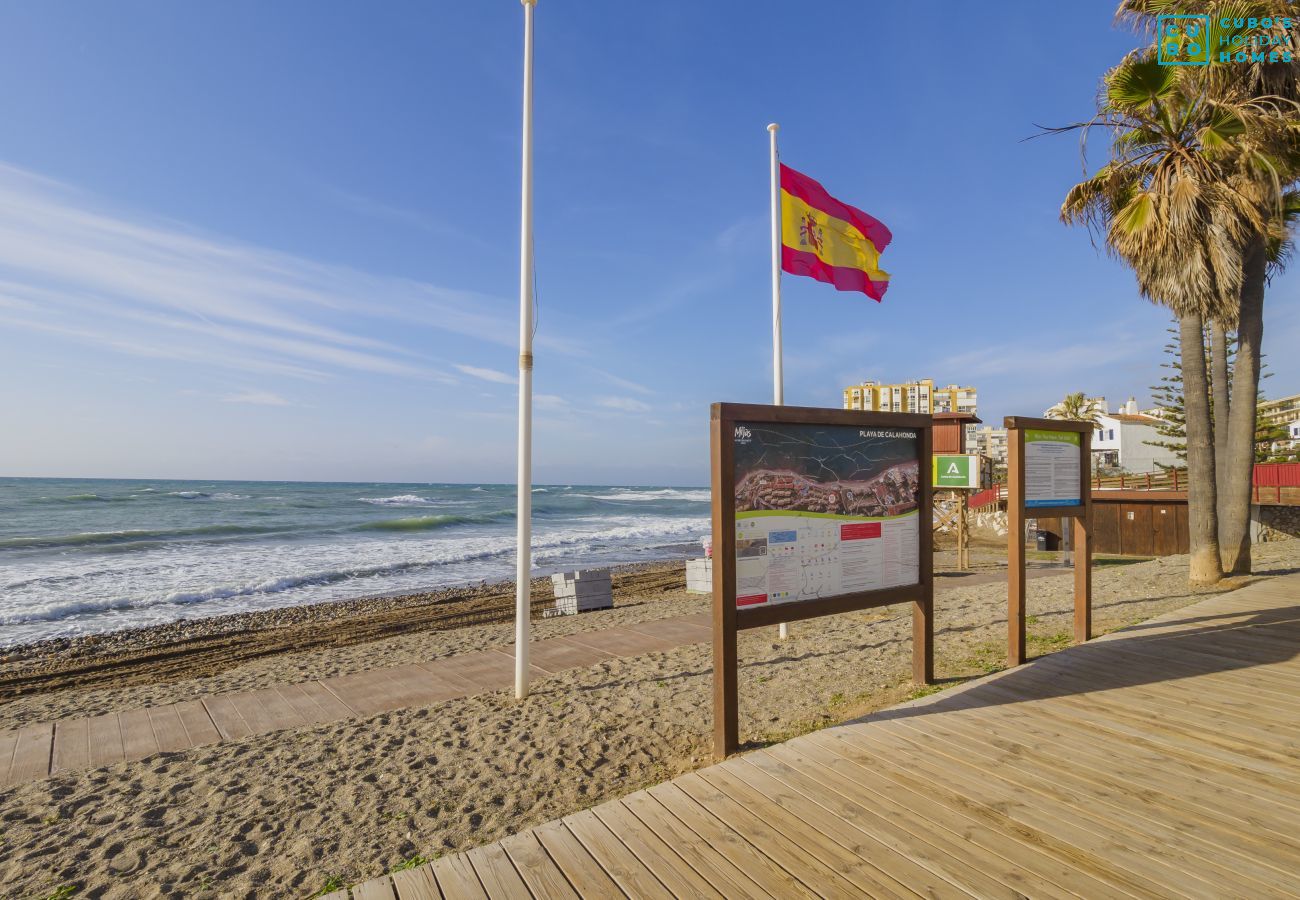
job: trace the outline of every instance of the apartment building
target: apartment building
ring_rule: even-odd
[[[843,389],[843,409],[872,411],[913,412],[926,414],[959,412],[977,414],[977,392],[974,387],[951,384],[937,388],[932,378],[892,384],[869,380]]]

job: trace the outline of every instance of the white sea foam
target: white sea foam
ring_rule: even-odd
[[[604,501],[639,502],[672,501],[708,502],[711,498],[710,490],[650,489],[645,490],[620,488],[609,494],[574,494]]]
[[[357,498],[361,502],[381,506],[433,506],[440,505],[438,501],[433,500],[415,495],[407,494],[390,497],[374,498]]]
[[[379,594],[406,592],[488,578],[510,577],[514,547],[513,530],[505,519],[500,526],[486,525],[479,535],[441,536],[436,532],[394,540],[374,538],[327,538],[289,543],[259,542],[234,546],[169,544],[128,557],[99,554],[67,554],[13,562],[6,574],[8,583],[0,598],[0,647],[51,637],[94,633],[193,618]],[[536,562],[541,566],[590,565],[644,558],[645,549],[690,540],[709,530],[707,518],[611,516],[588,516],[549,525],[540,521],[532,539]]]

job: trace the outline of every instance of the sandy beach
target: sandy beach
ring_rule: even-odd
[[[0,793],[0,879],[4,897],[46,896],[63,885],[77,886],[79,897],[306,897],[329,884],[361,880],[412,860],[466,848],[707,764],[711,654],[707,645],[693,645],[543,677],[523,704],[502,692],[237,741],[22,785]],[[765,631],[741,635],[742,738],[754,746],[855,717],[916,695],[909,679],[910,621],[903,606],[800,623],[784,644]],[[501,621],[443,630],[412,627],[358,643],[327,639],[243,657],[223,666],[209,659],[193,671],[150,683],[143,676],[7,699],[0,708],[7,727],[44,718],[129,707],[509,644],[510,624]],[[999,668],[1005,641],[1005,587],[993,584],[941,589],[938,602],[937,673],[949,684]],[[1185,588],[1185,557],[1098,567],[1095,573],[1095,620],[1099,633],[1135,623],[1206,596]],[[536,622],[538,638],[705,609],[707,598],[684,593],[674,566],[619,573],[616,610]],[[1064,573],[1029,582],[1031,653],[1044,653],[1068,644],[1071,579]],[[1256,547],[1259,573],[1295,570],[1296,544],[1289,542]],[[308,610],[280,628],[327,631],[336,611]],[[437,602],[402,599],[374,615],[426,617]],[[147,671],[146,637],[136,634],[137,649],[130,672]],[[503,597],[508,585],[474,589]],[[7,673],[18,673],[22,659],[9,659]]]

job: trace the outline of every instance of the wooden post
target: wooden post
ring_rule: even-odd
[[[1087,491],[1082,498],[1083,502],[1082,513],[1074,518],[1074,638],[1076,643],[1084,643],[1092,638],[1092,525],[1093,507],[1091,491]],[[1081,475],[1090,471],[1092,430],[1081,433],[1081,465],[1086,467]],[[1081,487],[1086,483],[1081,476]]]
[[[724,759],[738,749],[738,683],[736,609],[735,598],[735,531],[728,510],[734,507],[734,486],[728,483],[726,473],[733,471],[734,443],[730,434],[723,435],[724,422],[716,406],[712,411],[711,430],[712,489],[713,631],[714,678],[713,682],[714,728],[713,741],[715,758]]]
[[[1025,547],[1024,468],[1023,464],[1024,432],[1020,427],[1008,430],[1008,498],[1007,502],[1008,542],[1008,665],[1017,666],[1026,661],[1025,581]]]
[[[968,541],[968,496],[963,492],[955,491],[954,496],[959,504],[958,509],[957,533],[958,537],[958,569],[962,571],[968,570],[969,566]]]
[[[932,487],[929,466],[932,455],[932,432],[930,428],[918,429],[920,470],[918,481],[919,497],[917,526],[919,542],[918,572],[920,581],[920,592],[913,604],[913,681],[922,685],[932,684],[934,680],[933,657],[934,614],[933,551],[933,527],[919,514],[922,510],[933,516]]]

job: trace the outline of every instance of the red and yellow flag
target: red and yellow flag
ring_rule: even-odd
[[[893,236],[886,226],[866,213],[832,198],[818,182],[782,164],[780,170],[782,234],[782,269],[790,274],[805,275],[833,285],[840,291],[861,291],[877,301],[881,301],[889,285],[889,274],[879,268],[879,257]]]

